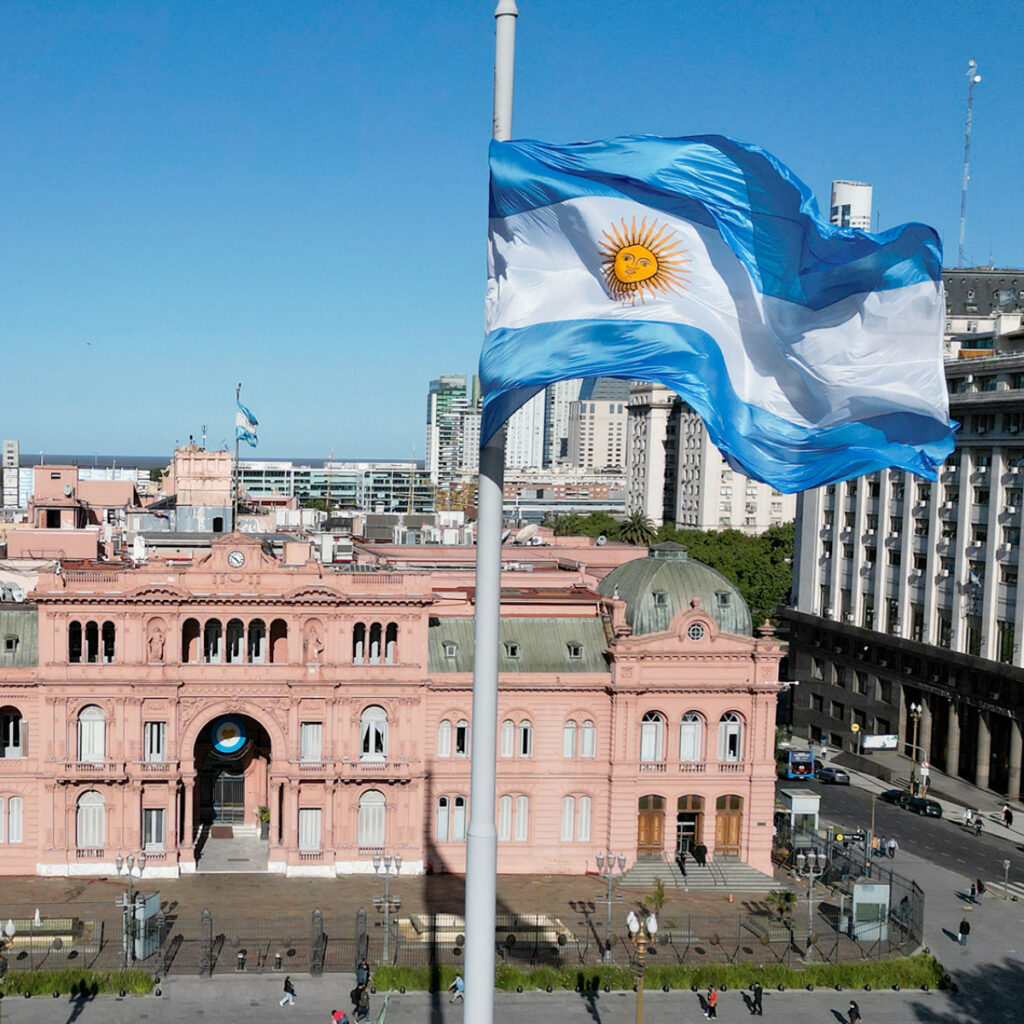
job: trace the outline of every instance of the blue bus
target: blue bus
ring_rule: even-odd
[[[779,750],[779,776],[789,779],[806,778],[813,778],[814,772],[814,759],[811,751],[804,749]]]

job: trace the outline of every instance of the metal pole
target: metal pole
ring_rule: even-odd
[[[236,424],[235,431],[234,472],[233,503],[233,515],[231,527],[232,531],[236,531],[238,527],[239,481],[239,443],[238,428]],[[236,411],[240,400],[241,382],[239,382],[236,389]]]
[[[603,958],[605,962],[611,962],[611,939],[612,925],[611,921],[612,907],[613,877],[610,870],[607,876],[607,907],[605,937],[605,950]]]
[[[495,817],[498,663],[504,451],[504,430],[499,430],[479,452],[475,630],[470,820],[467,832],[467,853],[465,921],[466,935],[464,1021],[468,1024],[493,1024],[494,1004],[497,847]],[[496,33],[493,121],[493,138],[500,141],[511,138],[515,31],[518,12],[515,0],[499,0],[495,11]]]
[[[1004,879],[1004,900],[1009,900],[1008,889],[1008,879],[1011,863],[1009,859],[1003,859]]]
[[[975,59],[970,59],[967,75],[969,83],[965,133],[964,161],[959,232],[958,257],[958,268],[963,268],[964,262],[965,223],[966,215],[967,193],[969,178],[969,161],[973,114],[973,93],[974,85],[981,80],[981,75],[977,73],[977,63]]]
[[[385,866],[385,904],[384,908],[385,916],[384,957],[385,964],[390,964],[390,900],[389,887],[390,875],[388,866]]]
[[[637,991],[636,1018],[636,1024],[643,1024],[643,1003],[645,972],[645,960],[647,945],[646,929],[643,925],[641,931],[636,940],[639,975]]]

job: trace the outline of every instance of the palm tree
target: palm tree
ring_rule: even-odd
[[[797,896],[791,889],[769,891],[765,901],[768,907],[773,910],[780,920],[784,920],[797,904]]]
[[[649,545],[656,539],[656,531],[652,521],[641,511],[637,511],[630,514],[621,525],[619,531],[619,537],[622,541],[634,545]]]

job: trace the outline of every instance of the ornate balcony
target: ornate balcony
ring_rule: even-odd
[[[351,761],[343,760],[338,766],[338,777],[344,780],[350,780],[364,778],[389,778],[403,780],[407,780],[422,771],[420,762],[407,759],[385,759],[383,760],[367,760]]]
[[[126,766],[124,761],[103,760],[105,761],[66,761],[58,762],[58,777],[69,780],[86,780],[121,779],[126,775]]]

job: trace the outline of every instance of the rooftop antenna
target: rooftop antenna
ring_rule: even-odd
[[[207,435],[208,429],[206,424],[201,425],[202,447],[205,451],[207,443]]]
[[[962,268],[964,264],[964,251],[967,192],[969,177],[969,162],[973,112],[973,94],[975,84],[980,82],[982,77],[978,71],[977,61],[972,58],[969,62],[969,66],[967,74],[968,82],[968,96],[965,133],[964,164],[963,174],[958,251],[958,268]]]

